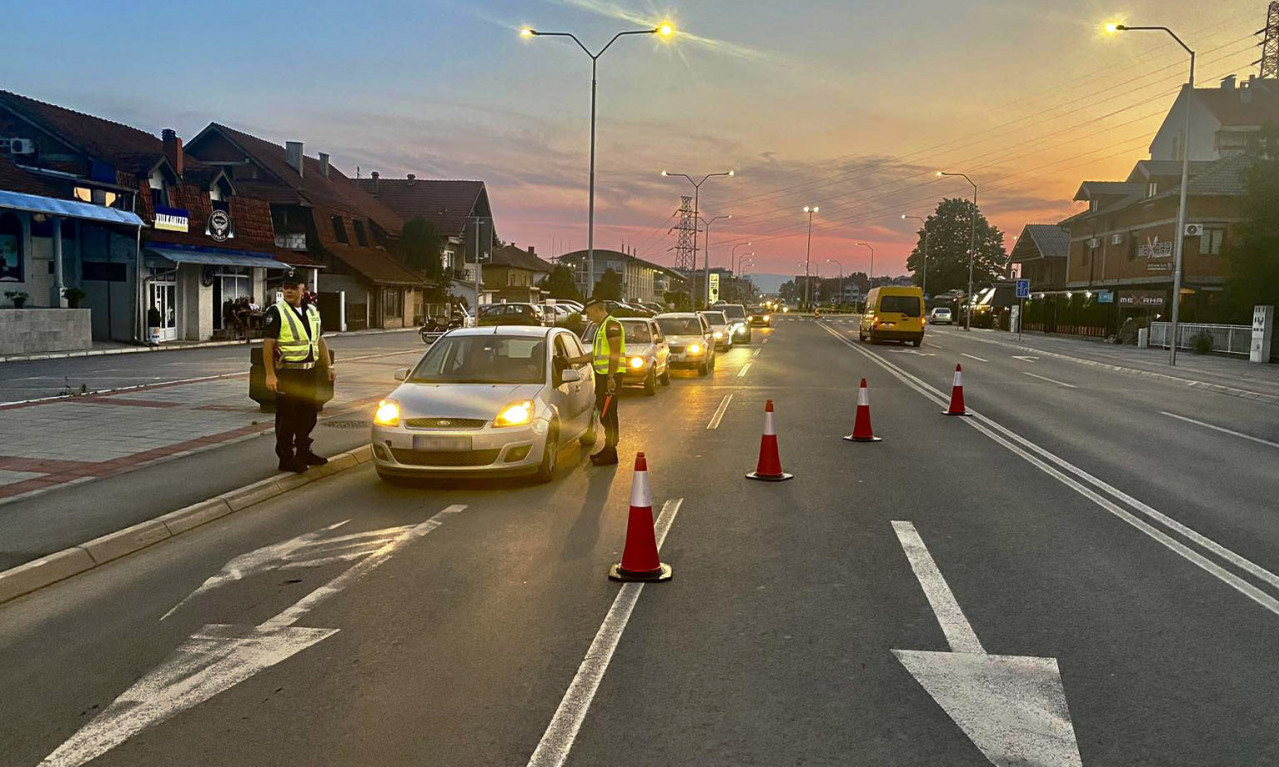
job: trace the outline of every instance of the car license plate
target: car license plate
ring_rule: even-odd
[[[414,435],[413,440],[413,450],[418,451],[470,451],[472,447],[472,441],[470,436],[448,436]]]

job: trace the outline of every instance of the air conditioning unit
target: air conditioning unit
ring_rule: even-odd
[[[35,142],[29,139],[19,138],[12,138],[8,139],[0,139],[0,150],[6,150],[13,155],[30,155],[35,153]]]
[[[1111,238],[1111,245],[1121,245],[1124,241],[1124,234],[1114,234]]]
[[[1198,237],[1203,235],[1204,227],[1202,224],[1186,224],[1184,232],[1184,236],[1191,237]]]

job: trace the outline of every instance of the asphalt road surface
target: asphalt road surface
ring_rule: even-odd
[[[622,552],[632,480],[631,467],[595,468],[575,449],[565,452],[556,482],[439,482],[404,488],[382,484],[365,465],[0,608],[0,735],[6,765],[881,765],[1251,765],[1279,763],[1279,519],[1276,515],[1276,407],[1150,378],[1033,356],[953,330],[931,329],[923,348],[859,345],[850,326],[790,318],[724,358],[711,380],[682,375],[653,399],[631,392],[622,399],[623,455],[646,451],[663,560],[675,569],[670,583],[620,586],[604,576]],[[766,398],[774,401],[783,464],[793,481],[752,483]],[[876,444],[846,443],[862,377],[868,378]],[[970,418],[942,416],[956,362],[962,362]]]

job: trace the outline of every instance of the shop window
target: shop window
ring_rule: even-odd
[[[213,306],[215,307],[214,324],[215,329],[221,329],[235,324],[236,318],[245,315],[245,309],[255,298],[252,294],[252,273],[248,267],[207,267],[212,270]]]
[[[1221,228],[1205,228],[1200,238],[1200,254],[1217,256],[1221,254],[1226,232],[1226,230]]]
[[[349,240],[345,226],[341,216],[333,215],[331,219],[335,239],[340,243],[349,244]]]
[[[403,291],[398,289],[383,289],[383,315],[387,317],[394,317],[398,318],[403,316]]]
[[[353,219],[352,223],[357,243],[361,246],[367,246],[368,244],[364,223],[362,220]]]
[[[24,238],[21,220],[14,213],[0,213],[0,282],[24,282],[23,246]]]

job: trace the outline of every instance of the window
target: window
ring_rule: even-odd
[[[1200,255],[1220,255],[1222,251],[1226,230],[1221,228],[1205,228],[1200,238]]]
[[[367,246],[368,244],[364,225],[363,221],[353,219],[352,223],[357,243],[361,246]]]
[[[447,336],[434,343],[410,376],[409,381],[416,383],[543,383],[545,367],[545,340],[540,338],[483,335],[479,336]]]
[[[111,207],[116,207],[127,210],[132,206],[117,205],[117,201],[123,201],[128,200],[126,196],[116,194],[115,192],[87,187],[74,187],[73,194],[75,198],[84,202]]]
[[[920,299],[915,296],[897,296],[889,295],[881,298],[878,309],[882,313],[899,313],[909,317],[921,317]]]
[[[333,215],[331,219],[335,239],[340,243],[349,244],[349,241],[345,226],[341,216]]]
[[[403,290],[388,288],[383,290],[383,315],[386,317],[403,317]]]
[[[1147,197],[1153,197],[1157,194],[1158,190],[1158,185],[1157,181],[1151,180],[1148,186]]]
[[[23,253],[23,229],[21,221],[15,214],[7,212],[0,214],[0,282],[24,282]]]
[[[122,263],[83,261],[81,267],[81,272],[83,280],[90,281],[125,282],[127,278],[126,264]]]

